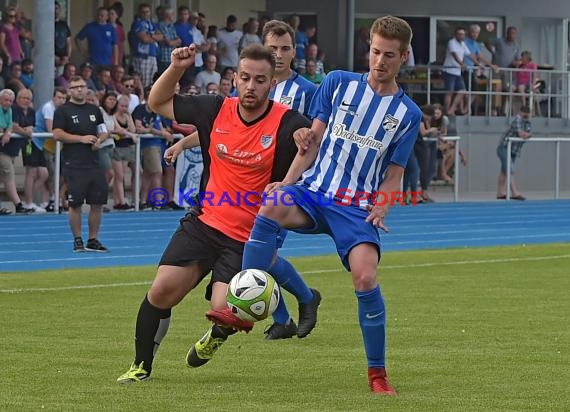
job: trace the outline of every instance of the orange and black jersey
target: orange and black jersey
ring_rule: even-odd
[[[248,239],[255,217],[261,204],[261,195],[267,183],[283,180],[297,151],[293,138],[293,132],[302,127],[310,127],[310,121],[300,114],[290,110],[284,105],[271,101],[267,109],[259,118],[252,122],[245,122],[238,112],[238,98],[224,98],[211,95],[189,96],[180,96],[176,95],[174,99],[174,110],[175,118],[178,123],[192,124],[196,126],[199,134],[204,166],[200,190],[203,213],[199,219],[236,240],[244,242]]]

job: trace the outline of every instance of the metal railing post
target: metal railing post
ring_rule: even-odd
[[[455,155],[454,164],[454,201],[458,203],[458,196],[459,174],[459,169],[458,165],[459,159],[459,140],[456,140],[455,147],[455,152],[454,157]]]
[[[140,145],[142,136],[140,136],[136,139],[135,150],[135,188],[130,188],[133,192],[134,202],[135,211],[139,211],[140,203],[140,198],[139,200],[140,192],[140,172],[139,174],[141,159],[140,155],[141,151]]]
[[[54,176],[54,213],[57,214],[59,213],[60,205],[60,188],[61,154],[60,152],[61,148],[61,141],[56,141],[55,155]]]
[[[511,140],[509,137],[507,140],[507,160],[506,181],[506,200],[509,201],[511,197],[510,194],[511,171]]]
[[[559,199],[560,173],[560,141],[556,141],[555,144],[555,168],[556,166],[555,175],[555,199]]]

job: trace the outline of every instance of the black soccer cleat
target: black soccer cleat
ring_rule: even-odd
[[[309,302],[305,304],[299,303],[299,321],[297,329],[297,335],[299,338],[303,338],[309,335],[316,325],[317,321],[317,311],[321,301],[321,296],[319,292],[315,289],[310,289],[313,293],[313,299]]]
[[[266,329],[264,332],[266,341],[267,340],[287,339],[296,336],[297,332],[297,326],[293,320],[294,319],[290,319],[288,324],[283,325],[283,324],[274,323],[268,327]]]

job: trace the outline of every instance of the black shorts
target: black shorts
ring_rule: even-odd
[[[64,181],[67,186],[67,198],[70,207],[75,208],[81,207],[84,202],[91,205],[102,205],[107,203],[108,197],[108,185],[103,171],[99,168],[82,169],[78,168],[64,168],[63,173]]]
[[[162,256],[159,265],[167,265],[184,267],[198,261],[201,273],[200,282],[211,271],[212,277],[206,292],[206,300],[211,298],[211,284],[215,282],[229,283],[235,274],[241,271],[244,243],[231,238],[214,228],[207,225],[195,216],[189,213],[181,220],[178,228],[173,235]]]
[[[34,143],[30,141],[22,150],[23,165],[31,167],[47,167],[46,160],[44,156],[43,150],[38,149]]]

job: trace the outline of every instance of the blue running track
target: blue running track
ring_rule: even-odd
[[[444,203],[392,208],[387,223],[391,230],[389,234],[382,234],[383,250],[388,251],[434,248],[468,247],[561,242],[570,242],[570,200],[544,201],[469,203]],[[73,253],[71,236],[66,215],[7,216],[0,218],[0,272],[71,268],[83,268],[109,266],[156,265],[183,212],[150,212],[130,213],[126,212],[104,214],[100,239],[110,249],[111,253]],[[336,253],[333,243],[327,236],[312,236],[290,233],[282,251],[283,255],[293,257]],[[83,229],[85,234],[87,225],[84,215]]]

